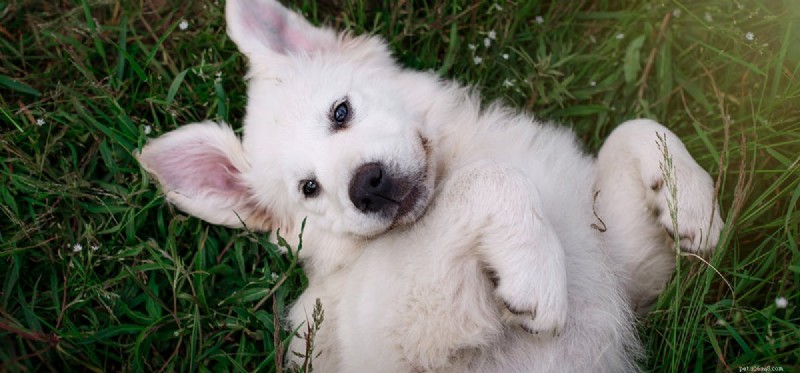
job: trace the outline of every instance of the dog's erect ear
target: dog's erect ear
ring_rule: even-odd
[[[185,212],[212,223],[233,227],[242,227],[242,222],[255,229],[265,229],[267,214],[257,213],[249,198],[249,191],[241,175],[249,166],[243,152],[241,141],[227,125],[214,123],[209,121],[187,125],[148,142],[139,154],[135,154],[142,166],[159,181],[169,201]],[[258,218],[264,221],[253,221]]]
[[[331,30],[314,27],[300,15],[285,8],[278,1],[268,0],[228,0],[226,6],[226,19],[229,35],[243,53],[250,59],[297,53],[309,53],[331,47],[336,44],[336,34]]]

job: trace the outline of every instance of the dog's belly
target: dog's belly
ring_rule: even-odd
[[[385,252],[377,248],[380,252],[366,252],[352,266],[348,276],[341,289],[340,300],[336,312],[341,315],[335,330],[342,358],[341,371],[367,371],[376,368],[387,371],[400,371],[401,366],[394,352],[397,346],[391,346],[394,339],[387,335],[393,314],[391,306],[402,290],[402,283],[399,279],[398,267],[393,267],[387,258],[381,257]]]
[[[461,341],[464,328],[472,328],[475,340],[495,338],[499,324],[486,328],[485,319],[496,319],[494,301],[490,298],[491,286],[478,261],[459,254],[468,251],[470,239],[445,233],[439,235],[431,234],[437,226],[427,224],[427,218],[409,229],[391,234],[373,242],[353,266],[343,287],[337,313],[341,314],[336,329],[343,358],[342,371],[371,371],[404,372],[412,371],[420,366],[445,366],[454,343],[466,343]],[[481,317],[468,317],[477,314],[459,311],[462,306],[484,308],[476,315]]]

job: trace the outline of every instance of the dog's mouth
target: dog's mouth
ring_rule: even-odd
[[[418,203],[420,199],[421,193],[421,188],[419,185],[415,185],[408,194],[408,195],[398,202],[398,211],[397,209],[395,220],[404,216],[410,212]]]
[[[429,141],[423,136],[419,134],[420,141],[425,154],[424,162],[421,174],[415,178],[416,181],[407,194],[397,202],[398,207],[391,225],[393,227],[411,223],[419,219],[424,213],[429,203],[432,192],[432,181],[433,173],[431,161],[431,151],[429,147]]]
[[[391,225],[392,226],[404,225],[416,221],[423,213],[427,205],[427,189],[421,185],[415,185],[404,198],[397,202],[398,207]]]

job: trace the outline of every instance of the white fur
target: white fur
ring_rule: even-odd
[[[315,339],[314,369],[323,372],[426,372],[636,371],[641,348],[634,330],[632,307],[642,310],[653,301],[674,270],[672,242],[665,229],[675,230],[667,208],[671,202],[660,171],[664,156],[656,143],[656,133],[665,136],[677,178],[678,234],[687,250],[710,250],[715,246],[722,226],[709,175],[697,165],[676,136],[655,121],[639,120],[623,123],[609,138],[596,159],[583,153],[572,132],[494,104],[483,110],[478,95],[428,73],[405,70],[395,65],[382,41],[373,37],[342,35],[313,26],[272,0],[228,0],[226,12],[230,35],[251,61],[247,111],[241,143],[226,124],[194,123],[147,143],[138,158],[145,168],[159,180],[169,200],[185,211],[213,223],[266,230],[278,228],[291,243],[300,233],[299,222],[308,217],[301,256],[310,284],[287,315],[294,329],[309,320],[316,298],[322,302],[326,317]],[[347,193],[356,168],[368,162],[382,162],[392,174],[407,176],[420,194],[407,214],[387,217],[358,211]],[[353,111],[347,129],[331,130],[330,108],[346,96]],[[300,184],[311,177],[321,185],[319,196],[303,197]],[[305,352],[303,338],[293,338],[289,351]]]

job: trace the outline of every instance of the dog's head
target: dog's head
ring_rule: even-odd
[[[263,230],[280,228],[285,233],[296,232],[300,221],[305,217],[313,231],[341,237],[370,238],[419,218],[430,201],[435,177],[423,125],[424,109],[414,105],[421,99],[409,94],[402,70],[396,66],[383,42],[373,37],[338,34],[328,29],[314,27],[300,16],[284,8],[278,2],[263,0],[228,0],[226,10],[229,36],[250,61],[248,100],[242,140],[228,126],[207,122],[187,125],[148,142],[137,157],[143,167],[158,179],[170,201],[186,212],[212,223]]]

